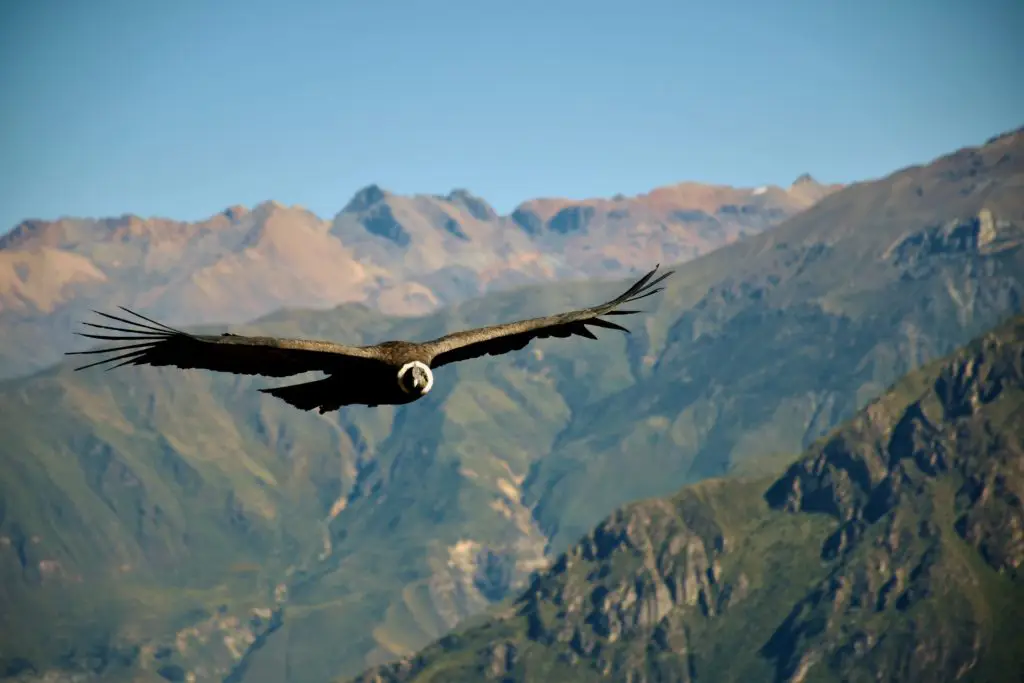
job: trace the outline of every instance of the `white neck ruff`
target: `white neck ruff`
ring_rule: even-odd
[[[401,378],[414,367],[418,367],[425,371],[427,378],[427,385],[422,389],[422,394],[428,393],[432,387],[433,381],[433,377],[432,372],[428,365],[420,361],[416,360],[405,364],[400,369],[398,375],[400,388],[408,393],[401,381]]]

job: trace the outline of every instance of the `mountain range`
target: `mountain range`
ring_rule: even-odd
[[[636,502],[614,512],[565,552],[518,597],[473,626],[445,636],[423,652],[356,677],[352,683],[430,683],[609,680],[636,683],[714,681],[1019,681],[1024,674],[1024,635],[1018,627],[1024,606],[1024,316],[1019,315],[949,356],[909,374],[812,447],[779,475],[710,479],[667,497]]]
[[[785,464],[856,413],[904,374],[964,344],[1020,310],[1024,282],[1024,130],[874,180],[841,188],[779,224],[682,264],[627,334],[602,334],[600,340],[544,340],[516,354],[460,364],[437,373],[432,394],[407,408],[354,409],[324,416],[300,412],[253,390],[269,382],[170,369],[141,368],[75,373],[64,364],[0,383],[0,457],[0,669],[29,681],[57,670],[112,680],[325,681],[408,656],[489,607],[517,597],[614,509],[639,499],[668,495],[689,483]],[[604,300],[622,290],[622,283],[608,280],[537,285],[495,292],[417,317],[389,317],[359,301],[324,310],[283,310],[231,328],[234,332],[329,338],[348,343],[427,338],[463,327],[547,313]],[[748,521],[765,512],[751,495]],[[823,516],[807,534],[825,533],[830,522]]]
[[[743,189],[687,183],[659,188],[641,196],[591,200],[537,199],[520,204],[509,216],[501,216],[481,198],[459,189],[444,196],[400,196],[373,185],[361,189],[331,221],[298,207],[268,201],[251,208],[235,206],[195,223],[130,215],[104,219],[28,220],[0,238],[0,325],[6,332],[0,351],[0,378],[24,375],[54,363],[66,349],[72,323],[94,308],[115,302],[175,324],[242,323],[284,307],[328,308],[347,302],[363,302],[388,315],[419,315],[489,292],[525,284],[569,278],[625,277],[655,261],[680,262],[776,224],[839,188],[821,184],[805,174],[788,188],[770,187]]]

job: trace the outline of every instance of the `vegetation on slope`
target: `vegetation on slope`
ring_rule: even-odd
[[[1024,505],[1024,315],[979,338],[958,352],[904,378],[852,419],[815,444],[779,477],[711,480],[686,488],[670,498],[639,501],[615,512],[564,554],[510,606],[487,622],[445,637],[419,654],[358,676],[356,683],[452,683],[487,680],[514,681],[746,681],[1018,681],[1024,674],[1024,635],[1017,626],[1024,613]]]
[[[836,193],[796,220],[681,266],[629,336],[603,333],[601,340],[544,340],[516,354],[443,368],[429,397],[405,409],[353,409],[324,416],[302,413],[253,390],[273,382],[152,368],[76,373],[64,365],[0,387],[0,429],[16,436],[0,444],[0,564],[6,573],[0,613],[8,614],[0,656],[43,668],[85,665],[113,677],[113,670],[192,672],[204,681],[228,674],[250,683],[264,671],[275,680],[296,681],[348,674],[417,650],[471,614],[520,590],[534,573],[621,503],[671,492],[683,484],[728,471],[756,471],[755,459],[800,451],[911,368],[956,347],[1021,307],[1024,272],[1021,134]],[[622,282],[568,284],[501,293],[420,319],[388,320],[357,304],[325,312],[285,311],[234,331],[367,342],[391,338],[427,339],[451,330],[587,305],[621,291]],[[208,641],[202,649],[189,644],[197,628]]]

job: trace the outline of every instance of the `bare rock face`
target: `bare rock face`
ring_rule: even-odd
[[[945,363],[927,393],[907,406],[900,405],[907,398],[898,390],[874,402],[837,434],[819,444],[768,491],[767,498],[774,506],[795,512],[821,512],[835,517],[841,524],[822,547],[823,557],[834,557],[850,551],[866,528],[891,513],[906,496],[917,495],[946,473],[954,472],[964,479],[956,494],[957,532],[972,544],[997,571],[1015,571],[1024,559],[1021,544],[1022,500],[1024,496],[1024,432],[1014,428],[994,438],[990,414],[993,403],[1024,387],[1024,357],[1017,346],[997,336],[987,336]]]
[[[718,557],[725,551],[725,540],[712,520],[696,517],[688,524],[681,519],[663,516],[664,510],[649,511],[640,506],[621,511],[599,526],[578,545],[560,558],[552,568],[552,576],[533,585],[519,600],[523,613],[529,615],[532,638],[549,642],[565,642],[579,655],[594,655],[604,643],[612,643],[641,629],[654,628],[675,606],[688,606],[709,615],[716,613],[720,593]],[[641,562],[644,571],[638,576],[618,576],[601,569],[622,554]],[[543,617],[537,606],[542,600],[559,607],[550,619]],[[598,569],[583,574],[572,571],[577,563],[598,565]]]
[[[797,605],[763,652],[777,661],[779,676],[795,676],[808,661],[798,652],[810,629],[823,628],[830,635],[823,656],[833,658],[841,666],[859,666],[888,681],[894,676],[935,680],[975,666],[982,653],[982,614],[970,603],[971,588],[950,556],[959,540],[968,543],[994,571],[1017,583],[1024,554],[1021,531],[1024,481],[1024,347],[1021,342],[1024,326],[1018,321],[981,339],[933,367],[928,385],[905,379],[835,434],[819,443],[765,493],[771,506],[793,512],[823,513],[835,518],[839,524],[820,546],[822,559],[843,561],[806,599]],[[889,636],[912,640],[912,628],[928,628],[928,635],[917,638],[917,650],[882,653],[880,633],[869,629],[850,635],[839,630],[849,616],[865,610],[880,613],[916,614]],[[961,624],[944,622],[942,615],[960,614]],[[944,517],[953,522],[948,527],[935,520]]]
[[[884,256],[901,269],[905,279],[921,279],[934,271],[940,261],[966,254],[992,255],[1024,245],[1024,225],[1011,216],[1003,217],[986,208],[967,218],[950,220],[940,224],[929,226],[905,236],[890,246]]]

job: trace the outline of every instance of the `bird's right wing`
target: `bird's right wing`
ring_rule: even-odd
[[[120,333],[116,335],[75,332],[80,336],[119,343],[112,347],[69,352],[65,355],[115,354],[76,369],[80,370],[105,363],[118,363],[110,368],[126,365],[174,366],[185,369],[201,369],[238,374],[282,377],[312,371],[320,371],[332,373],[363,370],[382,364],[371,347],[352,347],[324,341],[241,336],[232,334],[214,335],[195,335],[180,331],[122,307],[127,314],[136,317],[138,321],[99,312],[96,313],[123,326],[83,323],[93,328]]]
[[[597,339],[587,326],[630,332],[625,327],[604,319],[600,316],[634,315],[640,311],[617,309],[621,305],[634,302],[659,292],[662,288],[656,286],[671,275],[671,270],[652,280],[658,269],[657,265],[621,295],[612,300],[593,307],[550,316],[456,332],[421,345],[431,358],[431,367],[437,367],[486,355],[497,355],[521,349],[533,340],[548,337],[564,338],[575,336]]]

